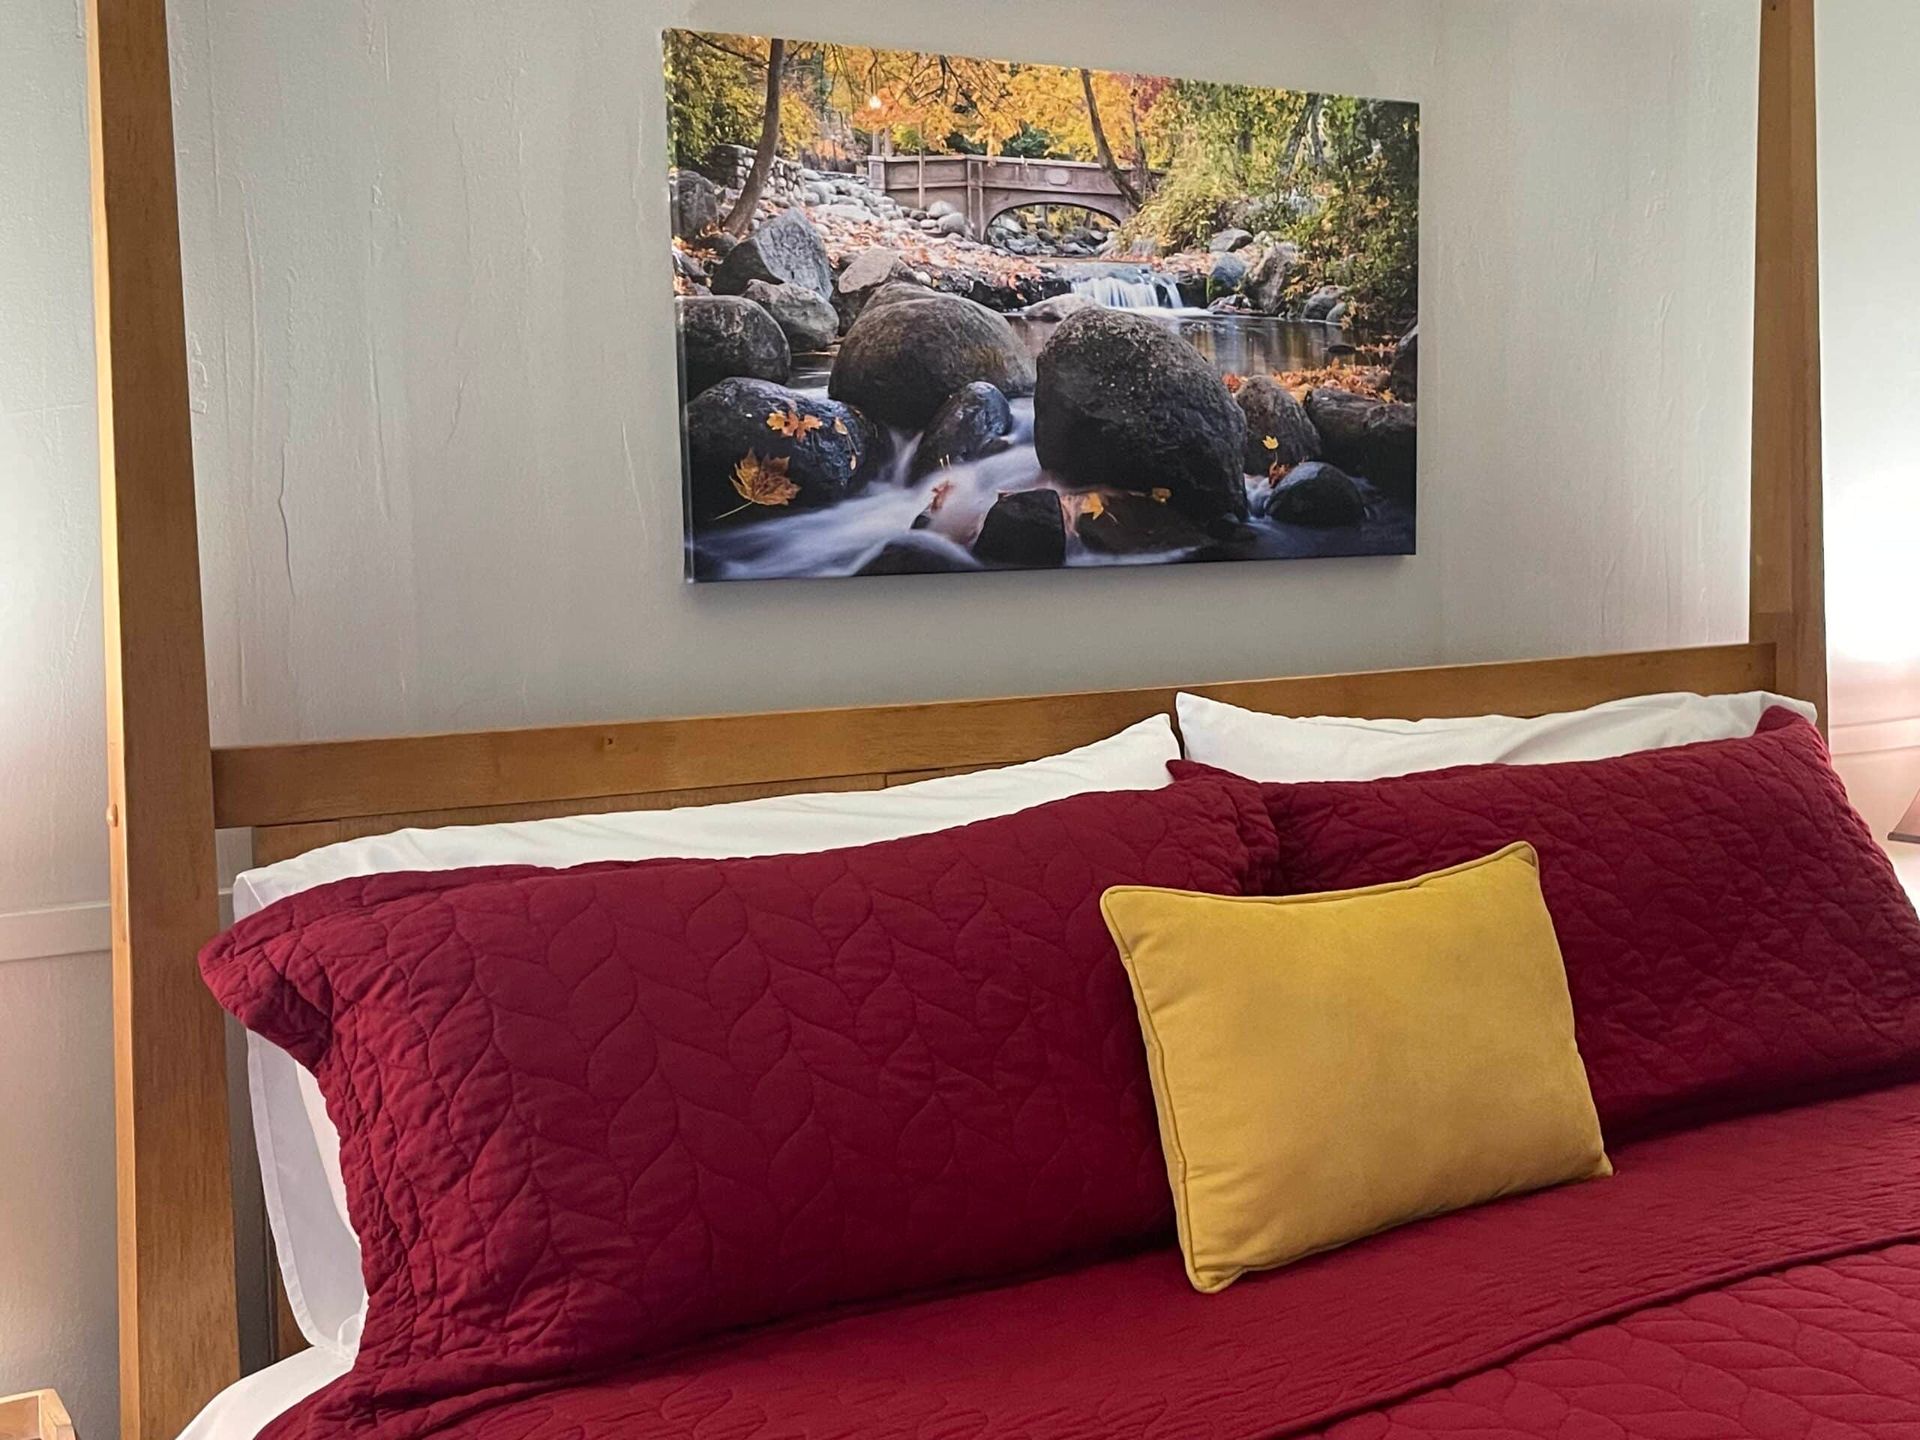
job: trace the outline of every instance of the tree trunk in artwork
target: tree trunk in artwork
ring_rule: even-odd
[[[1080,72],[1089,121],[1097,158],[1125,200],[1137,209],[1142,202],[1141,194],[1117,162],[1107,138],[1097,104],[1090,71],[1083,67]]]
[[[775,155],[779,138],[782,77],[785,48],[785,40],[776,38],[769,41],[765,105],[762,132],[753,162],[738,199],[724,222],[723,229],[737,237],[743,237],[750,228]]]
[[[1306,97],[1302,110],[1289,135],[1281,162],[1278,178],[1278,182],[1283,188],[1291,178],[1298,162],[1300,150],[1310,131],[1316,132],[1316,153],[1318,149],[1317,124],[1323,96],[1316,94],[1311,94]]]
[[[1134,180],[1137,191],[1144,200],[1154,189],[1152,174],[1149,167],[1147,149],[1141,127],[1137,87],[1129,86],[1129,106],[1134,148]]]

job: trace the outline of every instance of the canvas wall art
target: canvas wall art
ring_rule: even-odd
[[[688,577],[702,581],[1412,554],[1417,494],[1419,109],[1405,102],[769,37],[669,30],[664,37]]]

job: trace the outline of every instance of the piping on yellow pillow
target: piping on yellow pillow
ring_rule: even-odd
[[[1275,1268],[1407,1222],[1522,1192],[1612,1174],[1578,1048],[1564,968],[1532,846],[1520,843],[1479,860],[1403,882],[1315,896],[1231,898],[1129,886],[1106,891],[1101,908],[1130,977],[1140,1016],[1187,1272],[1197,1290],[1216,1293],[1249,1271]]]

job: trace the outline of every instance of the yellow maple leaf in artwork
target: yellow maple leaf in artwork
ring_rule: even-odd
[[[733,488],[750,504],[765,506],[786,506],[800,493],[799,487],[788,476],[789,461],[783,457],[760,458],[756,452],[750,450],[735,466],[732,478]]]
[[[1082,518],[1090,519],[1097,518],[1106,512],[1106,507],[1103,499],[1098,493],[1086,495],[1082,503],[1081,510]]]
[[[802,439],[813,431],[824,427],[824,422],[817,417],[809,415],[802,415],[794,408],[773,411],[768,417],[767,424],[769,429],[790,439]]]
[[[1262,436],[1262,443],[1265,449],[1269,451],[1277,451],[1279,447],[1279,443],[1276,437],[1269,435]]]

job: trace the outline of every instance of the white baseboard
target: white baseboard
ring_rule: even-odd
[[[1830,749],[1835,756],[1913,749],[1920,749],[1920,717],[1902,717],[1893,719],[1832,726],[1830,737]]]
[[[107,951],[111,945],[111,919],[109,906],[104,901],[11,913],[0,913],[0,963],[22,960],[45,959],[93,954]]]
[[[111,949],[111,907],[103,901],[16,912],[0,912],[0,963],[73,957],[103,953]],[[231,892],[223,887],[219,893],[221,926],[232,924]]]

